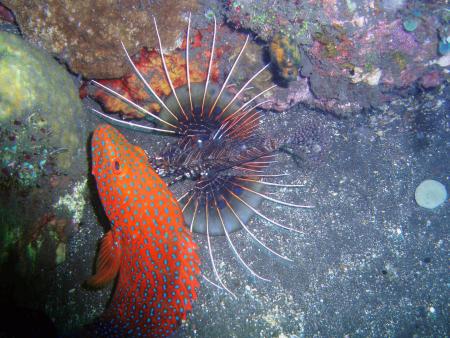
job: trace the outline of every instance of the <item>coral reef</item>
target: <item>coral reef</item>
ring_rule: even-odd
[[[50,147],[46,151],[53,154],[59,168],[68,169],[80,144],[78,123],[77,118],[83,109],[72,80],[61,66],[44,53],[26,43],[16,35],[0,32],[0,98],[0,119],[3,138],[0,153],[2,168],[14,168],[13,163],[18,163],[18,156],[32,157],[40,149],[39,154],[41,158],[37,162],[40,166],[44,165],[48,155],[42,149],[42,139],[37,143],[37,138],[44,138]]]
[[[227,19],[238,28],[242,28],[249,29],[258,34],[261,39],[269,41],[278,33],[286,35],[297,44],[303,44],[308,45],[312,43],[312,37],[314,33],[320,31],[320,24],[327,24],[327,17],[321,5],[315,4],[310,1],[298,1],[294,0],[280,2],[269,0],[258,1],[248,0],[228,0],[226,3],[227,12],[226,13]]]
[[[221,9],[215,4],[203,14],[209,20],[212,16],[212,8],[237,28],[249,29],[270,46],[265,53],[273,57],[275,75],[285,81],[276,81],[285,87],[276,91],[271,104],[265,104],[265,109],[284,110],[298,103],[305,103],[314,108],[323,109],[339,116],[349,116],[366,108],[377,107],[395,97],[411,92],[418,85],[423,88],[433,88],[444,82],[448,76],[444,69],[448,64],[449,47],[448,15],[443,7],[431,2],[384,1],[376,2],[365,0],[356,5],[354,1],[338,2],[333,0],[317,1],[228,0]],[[156,85],[157,93],[167,96],[169,88],[161,71],[160,61],[154,51],[158,44],[150,15],[165,19],[160,32],[164,44],[171,50],[181,45],[180,32],[186,27],[183,14],[199,5],[186,1],[160,4],[154,1],[144,2],[136,0],[61,4],[54,0],[43,5],[43,0],[26,6],[21,1],[5,1],[14,11],[18,22],[26,38],[46,48],[67,62],[72,70],[88,78],[121,80],[107,83],[110,87],[155,113],[160,109],[141,87],[135,88],[136,78],[127,65],[120,43],[122,40],[143,71],[149,74],[156,72],[153,82],[161,81],[161,85]],[[94,94],[108,111],[121,112],[128,117],[141,117],[118,100],[111,99],[98,92]],[[181,70],[185,63],[183,54],[175,51],[167,58],[177,86],[183,82]],[[249,60],[248,71],[261,64],[262,55],[254,54],[254,60]],[[308,87],[295,83],[297,71],[308,80]],[[218,45],[228,47],[219,38]],[[199,43],[204,46],[206,40],[200,38]],[[295,92],[297,87],[302,88],[300,93]],[[272,81],[268,75],[261,77]]]
[[[283,80],[288,81],[292,81],[297,79],[298,71],[300,64],[301,57],[297,46],[293,42],[290,38],[279,33],[275,35],[270,44],[270,48],[269,49],[272,63],[275,65],[276,70],[278,74]]]
[[[133,59],[137,67],[157,95],[165,97],[171,95],[171,89],[166,77],[159,52],[144,48]],[[149,96],[148,92],[135,72],[131,71],[121,78],[112,80],[99,80],[100,83],[112,89],[151,112],[159,112],[161,107],[153,97]],[[191,33],[190,50],[190,78],[192,83],[203,82],[206,78],[210,55],[209,51],[212,37],[212,26]],[[233,33],[224,25],[217,30],[217,39],[218,45],[215,51],[210,78],[211,82],[219,82],[221,76],[219,70],[224,68],[224,62],[234,57],[238,52],[243,35]],[[121,113],[123,117],[130,118],[143,117],[142,113],[121,100],[107,93],[103,89],[91,86],[83,86],[80,91],[82,96],[88,94],[103,105],[104,109],[113,113]],[[187,84],[185,51],[186,41],[184,40],[180,48],[165,57],[168,69],[175,89]],[[238,42],[229,43],[231,40],[238,40]]]
[[[399,94],[407,93],[417,85],[424,74],[433,73],[433,77],[426,76],[424,88],[437,86],[448,76],[443,69],[447,63],[446,59],[435,60],[439,53],[444,58],[448,52],[448,11],[437,3],[427,2],[384,1],[376,2],[365,0],[356,5],[353,1],[339,2],[332,0],[320,1],[299,1],[293,0],[280,2],[269,0],[260,1],[250,0],[231,0],[226,3],[225,17],[238,28],[242,27],[251,30],[268,43],[281,34],[299,48],[302,55],[300,62],[301,75],[309,79],[309,91],[313,98],[302,90],[302,94],[296,94],[294,88],[285,89],[289,94],[279,92],[282,96],[275,95],[272,105],[266,105],[266,108],[290,107],[299,102],[308,104],[314,108],[320,108],[340,116],[349,116],[365,108],[376,107]],[[282,101],[287,97],[298,99],[291,102]]]
[[[164,29],[160,32],[166,46],[175,46],[180,27],[184,27],[183,13],[193,10],[196,6],[196,1],[166,1],[162,3],[157,1],[124,0],[81,1],[61,1],[55,0],[47,1],[7,0],[3,3],[14,12],[22,32],[27,39],[34,44],[42,47],[67,62],[71,70],[88,78],[112,78],[122,76],[128,69],[122,53],[118,53],[121,49],[120,40],[124,43],[133,55],[145,46],[151,48],[158,44],[153,29],[152,15],[164,20]]]
[[[448,33],[445,27],[447,20],[442,9],[431,4],[385,4],[390,10],[380,7],[372,8],[367,1],[356,7],[350,4],[337,4],[332,1],[318,3],[290,1],[281,3],[269,1],[257,2],[249,0],[228,2],[224,14],[237,27],[250,28],[269,44],[265,48],[251,41],[243,58],[242,66],[232,83],[238,87],[244,80],[259,70],[270,57],[274,66],[272,74],[267,69],[255,80],[252,89],[242,94],[248,97],[255,95],[275,82],[282,86],[275,89],[270,96],[263,95],[256,100],[260,103],[264,100],[263,108],[284,111],[300,102],[313,108],[324,110],[338,116],[350,116],[364,109],[378,107],[396,97],[410,93],[418,86],[425,89],[439,86],[448,76],[444,69],[448,63],[448,54],[445,55]],[[167,96],[170,89],[163,75],[160,57],[153,51],[142,50],[135,58],[138,68],[144,72],[159,95]],[[159,112],[159,105],[150,100],[134,74],[130,72],[119,81],[101,82],[153,112]],[[222,35],[217,41],[218,48],[225,54],[217,56],[223,60],[217,67],[227,70],[238,51],[229,50],[226,38],[243,39],[243,34],[227,31],[222,27]],[[181,86],[187,80],[183,78],[185,63],[184,51],[178,50],[166,56],[175,87]],[[91,92],[110,112],[121,112],[127,117],[141,117],[134,110],[118,100],[106,95],[101,91]],[[211,25],[201,31],[192,45],[197,47],[197,53],[204,54],[201,65],[207,62]],[[213,75],[218,74],[215,68]]]
[[[0,270],[2,274],[15,273],[26,279],[41,269],[49,269],[65,260],[65,243],[70,235],[76,231],[84,210],[84,196],[81,189],[72,190],[73,183],[80,181],[87,168],[85,145],[87,122],[84,110],[73,80],[64,68],[46,53],[32,46],[17,35],[0,31],[0,116]],[[72,199],[66,198],[69,193]]]

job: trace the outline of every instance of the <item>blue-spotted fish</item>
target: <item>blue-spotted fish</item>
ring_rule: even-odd
[[[100,198],[105,211],[111,223],[111,227],[102,240],[97,263],[96,273],[86,283],[93,287],[100,287],[117,278],[117,283],[111,303],[98,320],[87,328],[94,336],[119,337],[165,337],[175,331],[188,312],[192,309],[192,303],[197,297],[199,266],[200,262],[196,250],[196,245],[192,240],[189,232],[185,230],[183,216],[178,203],[163,181],[149,165],[145,152],[140,148],[131,144],[115,129],[109,125],[100,125],[94,132],[92,139],[92,172],[95,177]]]

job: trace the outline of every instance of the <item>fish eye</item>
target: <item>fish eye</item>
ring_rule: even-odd
[[[112,163],[112,169],[113,173],[118,174],[121,172],[121,164],[119,159],[115,158],[111,161]]]

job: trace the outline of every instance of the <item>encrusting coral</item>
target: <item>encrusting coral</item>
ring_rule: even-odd
[[[166,97],[171,94],[171,89],[164,72],[162,61],[158,51],[143,48],[133,59],[137,68],[159,96]],[[153,112],[160,112],[160,106],[153,97],[149,96],[148,92],[135,72],[131,71],[119,79],[99,80],[100,83],[114,90],[134,102],[138,103],[147,110]],[[193,84],[205,81],[207,74],[208,64],[210,56],[210,49],[212,29],[210,28],[193,32],[190,41],[190,78]],[[100,88],[83,86],[80,91],[82,97],[88,94],[103,105],[105,110],[111,113],[121,113],[124,118],[140,118],[144,115],[128,104],[114,96],[110,95]],[[176,51],[165,55],[167,66],[174,88],[178,88],[187,84],[185,51],[186,47],[186,40],[183,40],[182,45]],[[217,34],[222,41],[216,47],[211,71],[210,80],[214,83],[219,82],[221,61],[230,57],[235,53],[235,49],[227,45],[225,37],[229,33],[226,27],[219,27]],[[241,39],[241,35],[234,34],[232,38]]]
[[[83,214],[85,199],[80,188],[75,191],[73,182],[82,182],[79,176],[84,176],[87,167],[85,145],[87,131],[83,124],[87,123],[75,83],[65,68],[44,51],[34,47],[15,34],[0,32],[0,243],[0,271],[7,266],[19,270],[20,274],[26,277],[41,269],[50,269],[65,259],[65,244],[69,236],[77,230]],[[9,278],[15,281],[17,276]]]
[[[32,46],[13,34],[0,32],[0,98],[0,121],[1,125],[0,133],[6,136],[0,143],[0,157],[2,165],[12,169],[11,165],[3,161],[8,154],[13,154],[4,147],[10,147],[14,154],[24,151],[34,154],[44,143],[50,147],[46,150],[50,153],[58,148],[62,151],[55,151],[58,167],[66,169],[71,166],[73,157],[81,143],[79,137],[78,118],[83,109],[75,85],[63,67],[45,53]],[[18,162],[16,155],[10,160]],[[45,155],[42,148],[39,155]],[[24,135],[23,128],[28,129]],[[46,139],[38,141],[41,136]],[[18,147],[15,151],[14,146]]]

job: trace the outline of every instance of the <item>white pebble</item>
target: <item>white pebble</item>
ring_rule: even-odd
[[[434,180],[426,180],[418,184],[420,185],[416,188],[415,195],[415,199],[418,205],[425,208],[429,209],[433,209],[439,206],[444,203],[447,198],[447,192],[445,186],[439,182]]]

